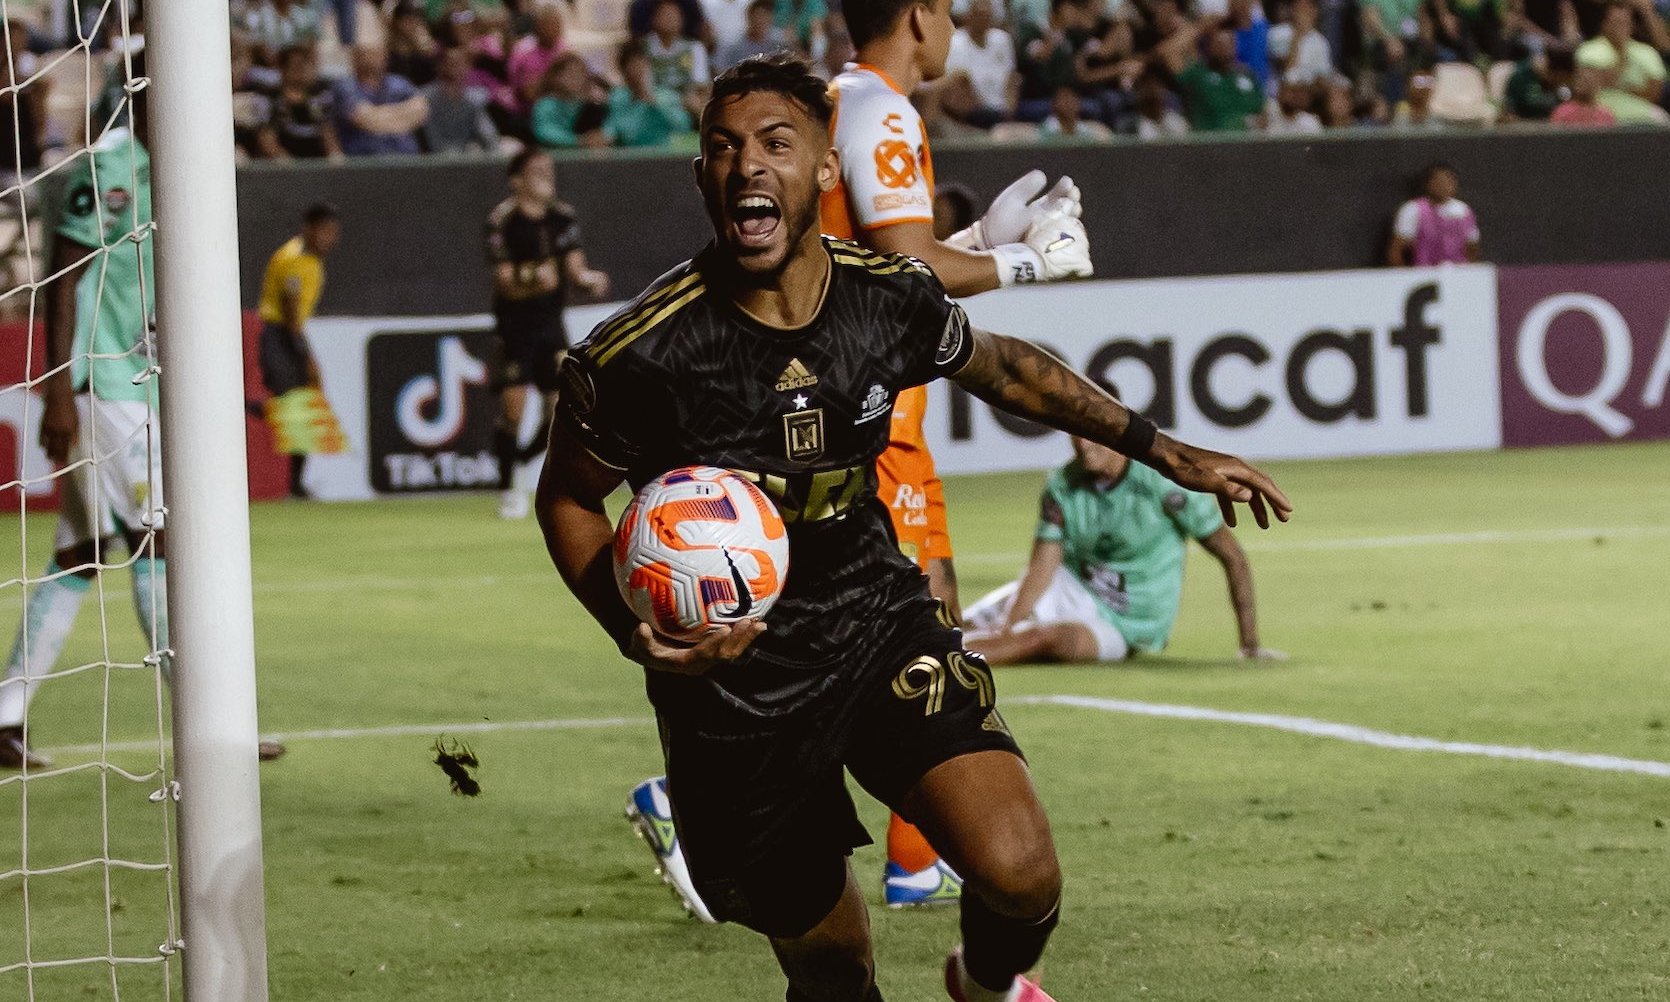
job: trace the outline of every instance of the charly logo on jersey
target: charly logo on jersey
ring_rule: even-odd
[[[871,385],[863,403],[863,409],[859,417],[853,421],[855,425],[866,423],[888,412],[891,408],[891,401],[885,388],[880,383]]]
[[[1187,497],[1181,490],[1171,490],[1166,493],[1162,500],[1162,509],[1170,514],[1175,515],[1182,512],[1187,505]]]
[[[808,398],[802,393],[793,399],[796,410],[783,416],[786,453],[788,460],[799,462],[809,462],[820,458],[824,454],[825,442],[823,408],[808,408]]]
[[[817,385],[819,380],[797,357],[792,359],[775,384],[775,389],[780,392],[784,392],[806,388]]]

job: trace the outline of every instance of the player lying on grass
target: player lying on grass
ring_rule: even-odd
[[[1137,653],[1161,651],[1168,641],[1180,604],[1187,539],[1195,539],[1223,565],[1237,624],[1241,659],[1280,659],[1286,656],[1259,644],[1251,569],[1246,556],[1210,496],[1178,488],[1154,471],[1094,442],[1073,438],[1074,459],[1048,475],[1030,560],[1023,577],[982,598],[967,610],[965,642],[995,666],[1015,663],[1119,661]]]
[[[645,667],[692,882],[715,915],[766,934],[788,979],[788,1000],[875,1002],[874,968],[864,901],[847,863],[851,848],[868,841],[845,786],[843,771],[923,831],[967,881],[961,905],[963,945],[947,962],[947,992],[961,1002],[1049,999],[1021,975],[1037,962],[1059,915],[1061,877],[1048,824],[1017,746],[997,710],[990,672],[942,617],[919,569],[897,549],[874,487],[874,462],[888,440],[887,421],[862,419],[874,385],[887,396],[945,375],[996,407],[1122,448],[1185,486],[1249,504],[1261,526],[1291,509],[1270,479],[1238,459],[1175,442],[1045,352],[1021,340],[974,329],[924,265],[820,236],[818,201],[840,172],[827,132],[831,110],[823,83],[798,61],[749,60],[718,78],[702,120],[696,174],[716,240],[594,331],[564,362],[561,396],[536,508],[549,552],[566,583],[627,656]],[[770,619],[717,630],[693,646],[669,642],[638,622],[615,589],[606,498],[624,480],[636,487],[674,467],[701,463],[752,473],[772,493],[789,527],[792,569]],[[795,357],[818,383],[778,391],[778,377]]]
[[[841,161],[836,186],[821,197],[821,231],[873,250],[907,254],[927,264],[952,297],[966,297],[1013,284],[1089,277],[1092,272],[1088,241],[1079,222],[1079,191],[1065,176],[1047,191],[1044,172],[1032,170],[999,194],[982,218],[940,240],[934,231],[935,171],[925,123],[907,96],[923,82],[942,79],[953,33],[952,0],[847,0],[840,9],[856,50],[854,60],[830,85],[835,109],[829,138]],[[954,621],[960,619],[961,609],[942,487],[922,427],[928,400],[925,387],[912,387],[893,399],[890,443],[876,462],[877,495],[888,507],[898,546],[922,568],[933,596],[945,603]],[[918,830],[894,814],[887,829],[882,899],[891,907],[955,903],[961,881]],[[660,871],[693,915],[712,920],[692,885],[677,841],[664,776],[641,782],[629,796],[627,815],[656,856]],[[786,370],[780,382],[787,386],[810,377]]]

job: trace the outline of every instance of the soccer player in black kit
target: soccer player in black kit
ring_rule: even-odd
[[[946,990],[956,1002],[1047,1002],[1049,997],[1023,976],[1038,960],[1060,912],[1061,876],[1048,825],[1016,743],[997,710],[991,674],[930,597],[925,578],[894,542],[886,509],[874,494],[874,461],[887,445],[889,422],[872,397],[945,376],[1004,410],[1116,447],[1186,487],[1216,494],[1233,524],[1233,502],[1249,503],[1261,527],[1291,507],[1270,479],[1238,459],[1178,443],[1043,351],[1021,340],[974,329],[925,266],[905,256],[874,253],[819,234],[819,195],[837,182],[826,85],[800,63],[781,58],[748,60],[718,78],[703,117],[696,174],[716,239],[601,326],[568,357],[536,510],[553,561],[570,588],[629,658],[645,667],[646,690],[658,718],[674,811],[694,884],[717,918],[741,923],[769,937],[794,1002],[876,1002],[867,913],[846,856],[867,839],[843,782],[843,771],[922,830],[965,880],[960,945],[946,962]],[[658,636],[634,617],[617,592],[611,565],[612,528],[602,501],[625,479],[634,489],[670,469],[694,463],[736,469],[773,495],[790,529],[791,571],[769,619],[719,629],[689,647]],[[779,377],[794,361],[816,380],[778,390]]]
[[[543,415],[548,418],[557,384],[557,367],[568,346],[562,311],[573,289],[599,299],[609,293],[608,277],[588,266],[572,208],[555,200],[555,168],[550,156],[531,149],[515,156],[508,167],[512,195],[494,208],[485,226],[488,261],[493,271],[493,314],[502,352],[493,382],[501,397],[501,415],[494,432],[494,449],[499,462],[502,518],[524,518],[529,510],[527,496],[513,486],[516,467],[537,455],[545,440],[543,434],[534,437],[528,450],[520,446],[519,435],[530,383],[542,396]]]

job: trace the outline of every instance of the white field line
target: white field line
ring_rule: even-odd
[[[1580,541],[1599,537],[1620,539],[1670,536],[1670,525],[1573,527],[1522,530],[1484,530],[1472,532],[1348,537],[1301,540],[1249,538],[1244,546],[1250,552],[1303,552],[1414,548],[1440,546]],[[407,577],[367,575],[293,581],[255,581],[253,588],[256,595],[319,594],[418,591],[456,588],[559,584],[555,570],[505,574]],[[1022,563],[1025,558],[1025,549],[999,552],[962,552],[956,558],[960,563],[985,565]],[[21,609],[21,593],[15,578],[0,585],[0,611]],[[125,585],[108,582],[104,591],[108,599],[126,598],[130,592]]]
[[[1070,695],[1040,695],[1009,698],[1004,704],[1061,706],[1166,719],[1199,721],[1259,727],[1401,751],[1428,752],[1538,762],[1601,771],[1633,773],[1670,778],[1670,763],[1626,758],[1611,755],[1451,741],[1380,731],[1359,726],[1301,717]],[[269,738],[283,742],[472,734],[524,731],[590,730],[652,725],[649,717],[608,717],[499,722],[483,721],[313,730],[274,734]],[[159,742],[153,741],[113,743],[103,747],[110,752],[134,752],[156,750]],[[51,749],[56,754],[69,755],[98,753],[101,746],[94,744]]]
[[[1068,695],[1020,696],[1006,701],[1012,704],[1064,706],[1159,718],[1234,724],[1259,727],[1401,751],[1429,752],[1539,762],[1593,770],[1634,773],[1670,778],[1670,763],[1623,758],[1611,755],[1451,741],[1380,731],[1354,725],[1283,715],[1228,711],[1181,705],[1172,705]]]

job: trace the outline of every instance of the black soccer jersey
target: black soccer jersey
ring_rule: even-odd
[[[813,321],[796,331],[765,327],[741,311],[711,276],[718,274],[707,252],[673,270],[589,336],[565,361],[558,419],[601,461],[623,471],[634,490],[672,468],[701,464],[733,469],[771,494],[789,527],[790,566],[783,594],[766,619],[768,629],[740,663],[709,676],[728,693],[761,713],[791,705],[835,675],[850,652],[888,635],[888,611],[924,598],[925,578],[899,551],[885,507],[875,498],[875,460],[887,446],[896,393],[962,369],[974,349],[966,317],[925,266],[905,256],[874,253],[826,236],[824,244],[834,263],[823,306]]]
[[[527,280],[539,265],[550,264],[558,269],[559,286],[548,294],[513,300],[494,294],[493,309],[500,333],[512,336],[539,331],[559,323],[568,291],[563,283],[562,260],[568,253],[580,247],[580,231],[572,210],[562,203],[551,202],[540,217],[530,217],[518,209],[513,199],[507,199],[492,210],[486,225],[486,248],[490,267],[508,262],[517,269],[518,277]]]

